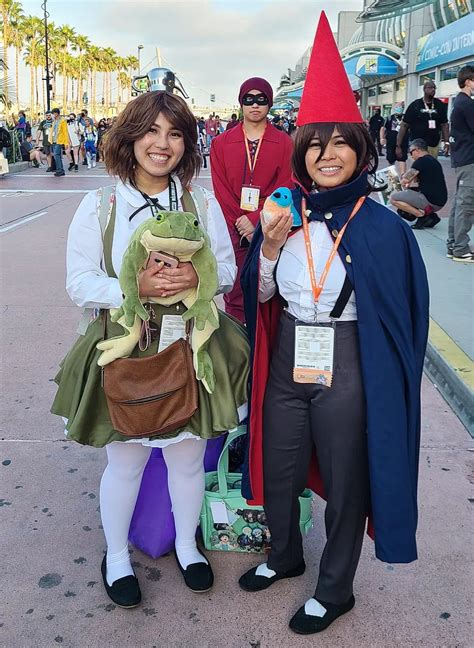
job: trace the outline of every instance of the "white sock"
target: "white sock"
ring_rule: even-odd
[[[146,447],[138,443],[112,442],[106,446],[108,460],[108,464],[102,476],[100,487],[100,508],[102,523],[107,544],[107,569],[106,578],[109,585],[119,578],[133,574],[128,548],[128,533],[140,486],[143,473],[151,451],[151,447]]]
[[[264,564],[259,565],[256,571],[256,575],[259,576],[263,576],[269,578],[270,578],[276,575],[276,572],[273,570],[268,568],[267,563],[262,563]]]
[[[106,579],[109,586],[110,586],[117,580],[126,576],[134,575],[134,571],[131,564],[128,545],[126,545],[122,551],[114,554],[107,551],[106,564],[107,565],[106,572]]]
[[[201,439],[188,439],[163,447],[163,454],[168,470],[168,484],[176,530],[175,548],[181,568],[186,569],[190,564],[199,563],[209,563],[206,559],[197,549],[195,537],[204,495],[205,480],[203,459],[206,447],[206,441]]]
[[[315,598],[310,598],[305,604],[305,613],[310,616],[320,617],[323,618],[327,611],[325,607],[318,602]]]

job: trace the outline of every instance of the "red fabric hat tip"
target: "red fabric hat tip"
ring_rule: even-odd
[[[311,123],[327,122],[350,123],[364,123],[358,107],[346,72],[326,14],[322,11],[314,40],[296,125],[300,126]]]

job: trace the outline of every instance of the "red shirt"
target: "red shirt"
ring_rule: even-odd
[[[252,185],[260,188],[259,210],[252,212],[244,212],[240,207],[242,185],[249,185],[250,175],[244,141],[244,135],[242,124],[239,125],[225,132],[213,141],[210,154],[213,188],[217,199],[223,211],[234,246],[239,245],[240,237],[235,227],[235,222],[242,214],[246,214],[253,224],[257,225],[260,215],[260,211],[266,198],[277,188],[281,186],[293,188],[294,184],[291,178],[291,158],[293,147],[293,140],[284,132],[278,130],[268,123],[263,139],[254,171]]]

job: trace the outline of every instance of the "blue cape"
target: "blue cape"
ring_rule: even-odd
[[[420,433],[420,390],[429,321],[429,297],[426,271],[415,237],[407,224],[394,213],[376,201],[367,198],[356,216],[349,225],[340,245],[339,254],[354,288],[356,299],[362,372],[367,404],[367,424],[371,502],[370,515],[374,534],[376,555],[382,561],[406,563],[416,559],[417,491]],[[281,299],[278,295],[265,304],[258,304],[258,281],[260,249],[263,239],[261,229],[258,225],[253,237],[241,278],[247,325],[251,346],[252,369],[250,373],[250,437],[248,463],[244,468],[243,494],[250,501],[262,503],[261,414],[265,385],[267,378],[272,341],[281,309]],[[350,183],[335,189],[306,196],[308,207],[316,214],[332,213],[332,218],[324,220],[330,232],[337,232],[343,226],[358,198],[368,191],[367,173]],[[293,190],[294,205],[300,210],[302,189]]]

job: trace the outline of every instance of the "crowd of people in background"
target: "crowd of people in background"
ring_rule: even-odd
[[[11,136],[16,134],[21,161],[30,162],[35,168],[46,167],[45,171],[60,177],[66,174],[66,166],[68,171],[78,172],[81,165],[86,166],[90,169],[95,167],[98,161],[103,160],[103,138],[114,122],[115,118],[106,117],[96,120],[84,109],[77,115],[72,111],[63,116],[59,108],[54,108],[45,112],[43,116],[38,114],[37,119],[30,123],[24,111],[19,111],[17,116],[12,114],[10,122],[1,126],[1,146],[4,157],[8,157],[9,149],[16,145],[15,138]]]
[[[383,115],[380,108],[375,109],[365,123],[379,156],[385,156],[387,164],[395,166],[403,189],[391,195],[390,202],[401,217],[414,222],[413,229],[433,228],[441,221],[437,213],[447,202],[447,192],[443,169],[437,159],[440,154],[451,157],[451,162],[456,174],[456,192],[450,216],[448,242],[448,257],[465,261],[472,260],[468,232],[472,226],[473,182],[474,155],[473,118],[474,104],[470,101],[474,83],[473,66],[467,65],[460,70],[458,77],[460,92],[454,103],[451,118],[451,133],[446,103],[436,97],[436,83],[430,79],[423,85],[423,96],[406,106],[401,102],[395,104],[390,114]],[[116,118],[105,117],[95,120],[85,108],[77,116],[73,111],[64,117],[57,107],[32,123],[22,109],[0,131],[0,147],[5,158],[13,143],[11,135],[15,132],[22,160],[37,168],[46,166],[46,170],[58,177],[65,175],[64,155],[68,172],[78,172],[81,165],[93,168],[103,159],[104,138]],[[221,119],[218,114],[210,113],[207,118],[195,116],[199,150],[206,170],[214,140],[242,123],[243,116],[233,113],[229,119]],[[267,119],[277,130],[292,136],[296,131],[297,111],[281,110]],[[409,156],[413,161],[411,168],[406,171]]]

